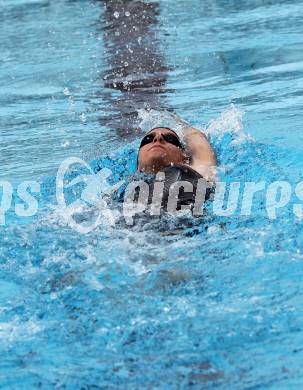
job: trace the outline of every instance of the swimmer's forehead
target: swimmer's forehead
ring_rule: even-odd
[[[166,132],[170,132],[174,134],[179,138],[176,132],[173,130],[169,128],[165,127],[158,127],[154,128],[148,131],[146,134],[148,134],[152,132],[159,131],[159,130],[161,131],[165,130]]]

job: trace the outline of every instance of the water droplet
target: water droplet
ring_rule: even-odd
[[[114,16],[115,18],[119,18],[119,12],[115,11],[114,14]]]
[[[126,11],[125,14],[126,17],[129,17],[130,16],[130,12]]]
[[[64,148],[69,146],[70,144],[70,142],[69,141],[65,141],[61,144],[62,148],[63,146]]]
[[[68,88],[66,86],[63,90],[63,92],[65,96],[69,96],[70,94],[70,92]]]

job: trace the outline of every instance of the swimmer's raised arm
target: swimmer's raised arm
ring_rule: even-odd
[[[183,137],[186,147],[188,151],[191,156],[191,161],[190,166],[204,177],[207,181],[215,181],[216,169],[217,161],[215,153],[207,139],[206,135],[201,131],[196,129],[189,126],[183,127]]]

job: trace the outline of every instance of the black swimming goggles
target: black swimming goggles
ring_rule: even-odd
[[[184,149],[184,147],[181,142],[177,135],[176,135],[172,133],[161,133],[162,136],[165,141],[169,143],[174,145],[179,148]],[[140,144],[139,149],[148,144],[153,142],[154,138],[155,138],[156,134],[148,134],[144,136]]]

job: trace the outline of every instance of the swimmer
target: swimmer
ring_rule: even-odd
[[[162,169],[169,166],[188,167],[196,173],[208,181],[213,182],[215,177],[215,168],[217,164],[216,157],[214,152],[204,133],[193,128],[185,127],[183,141],[181,141],[176,132],[169,128],[159,127],[151,130],[144,136],[139,147],[138,160],[138,171],[148,173],[157,173]]]
[[[162,206],[164,211],[183,209],[182,205],[189,207],[193,211],[196,199],[201,199],[200,206],[209,198],[215,184],[215,168],[217,164],[215,153],[207,139],[205,134],[196,129],[186,126],[183,132],[182,141],[174,130],[164,127],[160,127],[154,128],[148,132],[141,141],[138,154],[137,173],[151,174],[157,180],[157,173],[161,171],[165,174],[162,198]],[[150,191],[148,203],[152,204],[154,193],[153,188],[155,182],[153,181],[152,191]],[[196,198],[198,192],[202,195]],[[169,205],[174,204],[173,208]],[[196,206],[200,203],[197,201]]]

